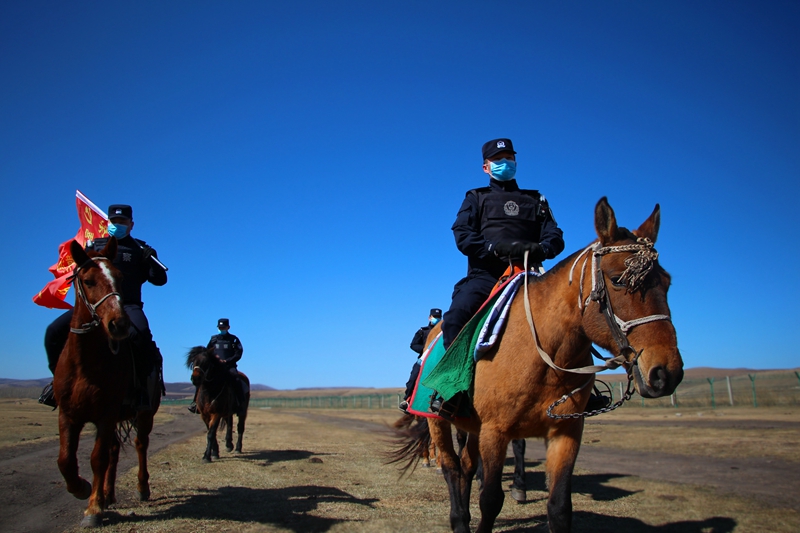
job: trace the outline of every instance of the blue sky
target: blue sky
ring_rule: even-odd
[[[416,355],[407,347],[432,306],[448,308],[453,285],[466,271],[466,259],[456,249],[450,227],[467,189],[486,185],[479,149],[490,138],[511,137],[518,152],[518,183],[545,193],[565,234],[566,255],[594,240],[593,208],[599,198],[607,195],[622,225],[635,228],[661,203],[660,263],[674,276],[669,298],[686,367],[797,368],[799,246],[792,240],[799,225],[800,112],[800,4],[791,1],[537,2],[442,1],[362,2],[198,2],[3,2],[0,12],[0,174],[6,195],[0,221],[8,237],[1,272],[6,296],[0,312],[2,378],[48,377],[42,341],[45,328],[60,312],[35,306],[30,299],[49,280],[58,245],[79,229],[74,199],[77,188],[103,209],[113,202],[134,205],[135,236],[150,242],[170,269],[166,287],[144,286],[145,309],[164,358],[167,381],[188,381],[183,359],[189,347],[207,342],[219,317],[228,317],[246,349],[240,367],[255,382],[283,389],[336,386],[402,387]]]

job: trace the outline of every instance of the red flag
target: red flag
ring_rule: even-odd
[[[83,247],[87,241],[108,236],[108,219],[105,213],[96,206],[84,195],[80,191],[76,191],[76,204],[81,226],[74,238],[64,242],[59,247],[59,261],[48,269],[56,278],[47,284],[33,299],[36,304],[51,308],[71,309],[72,305],[65,301],[70,285],[68,279],[75,267],[69,249],[72,240],[76,240]]]

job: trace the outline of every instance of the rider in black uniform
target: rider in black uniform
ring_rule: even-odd
[[[244,404],[245,386],[243,381],[239,379],[239,375],[236,363],[241,359],[243,352],[243,347],[239,339],[234,335],[229,333],[230,324],[228,318],[219,318],[217,326],[220,334],[212,336],[207,346],[208,349],[213,349],[216,357],[226,365],[230,373],[236,384],[234,391],[238,405]],[[191,413],[197,413],[196,403],[197,393],[197,389],[194,398],[188,409]]]
[[[410,344],[411,349],[421,356],[425,348],[428,335],[433,326],[441,320],[442,314],[441,309],[433,308],[430,311],[428,324],[420,328],[415,334]],[[399,405],[400,410],[405,412],[409,405],[408,401],[413,391],[413,388],[419,374],[421,366],[421,359],[418,357],[414,364],[408,381],[407,382],[403,400]]]
[[[136,367],[145,369],[154,364],[161,365],[161,355],[153,339],[147,318],[143,311],[141,288],[146,281],[158,286],[167,284],[167,273],[161,265],[150,258],[157,258],[157,252],[144,241],[131,237],[130,233],[134,225],[131,205],[115,204],[109,207],[109,235],[118,238],[118,253],[112,262],[123,274],[121,292],[124,308],[132,324],[131,339],[136,349],[137,357],[143,364]],[[50,370],[54,373],[60,355],[66,343],[73,312],[72,308],[54,320],[47,328],[44,342]],[[45,388],[39,401],[49,406],[56,407],[51,384]],[[86,249],[101,251],[105,246],[109,238],[100,238],[86,243]],[[140,394],[140,408],[148,408],[150,403],[146,394]],[[144,380],[148,376],[139,376]]]

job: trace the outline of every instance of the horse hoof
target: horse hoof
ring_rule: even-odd
[[[138,491],[138,495],[139,501],[148,501],[150,497],[150,491],[151,490],[147,489],[144,491]]]
[[[242,449],[241,447],[237,447],[235,450],[235,453],[239,454],[242,453]]]
[[[219,454],[212,454],[211,457],[211,459],[217,459],[217,461],[220,457]]]
[[[80,500],[84,500],[88,499],[91,495],[92,491],[92,487],[91,483],[84,479],[82,479],[82,486],[80,490],[73,493],[74,497]]]
[[[205,455],[202,459],[203,462],[206,463],[211,463],[212,461],[211,457],[206,457]]]
[[[518,503],[525,503],[527,500],[526,495],[526,491],[514,488],[511,488],[511,497]]]
[[[234,448],[233,446],[226,446],[226,451],[229,453],[233,452]]]
[[[102,520],[99,514],[92,514],[90,515],[86,515],[82,520],[80,526],[82,528],[94,528],[102,526]]]
[[[430,468],[431,466],[432,465],[428,462],[423,462],[422,465],[422,467],[426,468]]]

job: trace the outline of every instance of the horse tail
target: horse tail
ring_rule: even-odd
[[[429,449],[431,438],[427,418],[406,414],[393,424],[393,437],[390,442],[394,449],[385,453],[386,460],[384,464],[393,464],[400,463],[399,468],[402,476],[408,473],[413,473],[424,452]]]
[[[207,348],[203,346],[195,346],[188,351],[186,362],[186,368],[192,369],[195,359],[198,355],[205,352]]]

